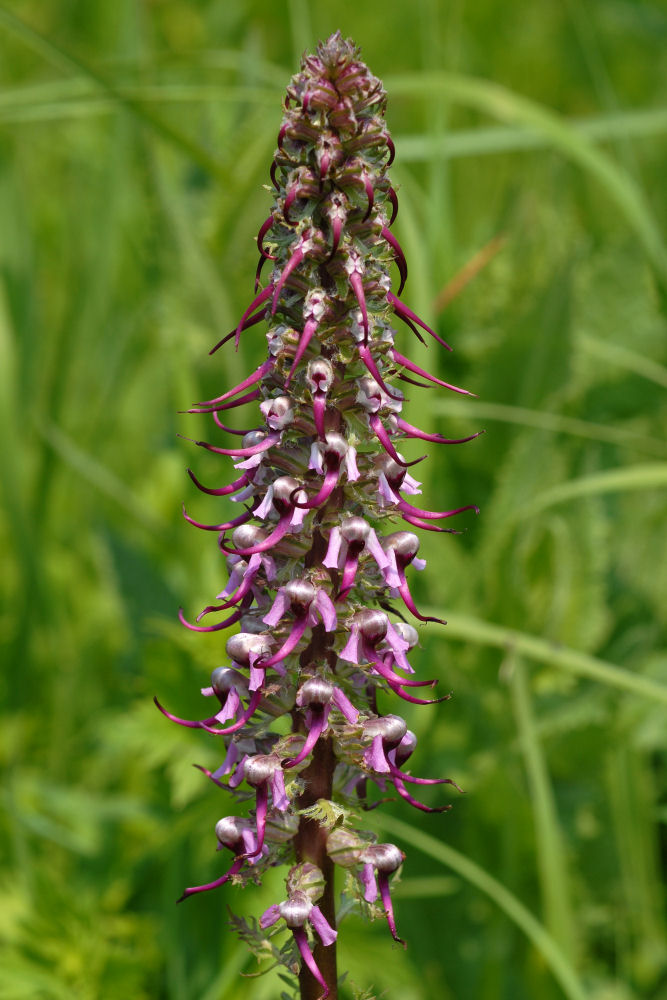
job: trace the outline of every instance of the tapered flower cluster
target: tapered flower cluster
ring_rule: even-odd
[[[262,914],[259,927],[287,926],[292,932],[298,959],[327,997],[334,986],[317,959],[334,946],[336,932],[331,883],[333,864],[345,869],[361,903],[372,910],[378,898],[393,938],[398,938],[388,883],[403,861],[402,851],[360,830],[358,816],[378,803],[371,790],[398,795],[422,812],[443,812],[449,805],[427,806],[413,792],[419,786],[453,783],[447,778],[416,778],[407,770],[417,739],[399,715],[377,715],[379,688],[411,703],[428,704],[445,699],[417,697],[436,682],[416,679],[408,658],[419,637],[400,609],[419,621],[428,621],[415,604],[409,585],[409,568],[423,569],[415,528],[443,532],[443,521],[475,506],[435,512],[414,505],[419,486],[399,448],[405,439],[460,444],[420,430],[402,418],[403,394],[396,383],[433,384],[464,393],[414,364],[393,346],[398,319],[420,339],[427,336],[447,346],[400,298],[407,275],[405,257],[391,230],[399,205],[387,173],[395,152],[384,121],[386,96],[381,84],[360,60],[355,46],[337,33],[305,60],[289,86],[270,175],[275,191],[272,211],[259,230],[255,295],[236,327],[220,344],[236,342],[260,323],[267,326],[268,358],[240,384],[191,410],[208,414],[223,431],[226,411],[251,404],[250,429],[230,448],[197,441],[202,448],[232,458],[236,474],[230,485],[209,488],[189,472],[199,490],[239,502],[239,515],[216,525],[188,521],[217,535],[229,577],[216,601],[185,627],[210,633],[240,627],[226,642],[227,665],[217,667],[202,694],[213,704],[201,721],[181,719],[157,704],[169,719],[219,737],[222,763],[214,772],[202,769],[213,783],[244,805],[245,816],[224,816],[214,829],[219,847],[232,855],[215,881],[186,889],[182,898],[250,877],[255,881],[268,866],[288,862],[287,897]],[[395,264],[401,281],[394,293],[390,274]]]

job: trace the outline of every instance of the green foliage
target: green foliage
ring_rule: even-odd
[[[456,348],[451,357],[430,347],[427,368],[479,394],[476,401],[414,390],[405,419],[449,437],[488,432],[467,446],[438,449],[423,467],[425,504],[478,502],[483,511],[460,537],[423,538],[428,570],[413,577],[417,601],[450,624],[425,628],[416,667],[455,695],[447,706],[408,713],[420,740],[416,773],[452,776],[466,791],[443,816],[414,816],[400,803],[371,814],[380,833],[411,849],[395,897],[406,953],[391,944],[383,920],[366,925],[351,905],[339,935],[344,996],[497,1000],[660,1000],[667,981],[664,881],[667,663],[666,413],[664,163],[667,122],[660,72],[667,17],[655,3],[529,4],[430,0],[363,5],[302,2],[92,3],[17,0],[0,6],[0,549],[1,738],[0,999],[270,1000],[285,989],[279,968],[246,983],[256,961],[228,929],[227,905],[245,925],[284,894],[280,879],[245,894],[235,886],[173,906],[183,887],[220,874],[213,829],[227,802],[192,765],[219,766],[216,742],[167,724],[151,704],[153,694],[188,715],[186,700],[224,653],[216,636],[193,636],[176,626],[177,607],[199,608],[225,579],[220,557],[178,518],[182,499],[203,520],[232,509],[198,497],[183,471],[191,463],[206,483],[218,476],[217,464],[177,436],[200,437],[199,419],[178,412],[238,381],[264,355],[263,337],[246,335],[239,353],[206,354],[245,309],[257,259],[253,236],[269,210],[268,169],[285,85],[302,50],[339,27],[362,46],[364,58],[387,87],[401,205],[395,229],[411,268],[404,298]],[[487,263],[468,284],[461,270],[500,235]],[[268,941],[270,961],[291,961]]]

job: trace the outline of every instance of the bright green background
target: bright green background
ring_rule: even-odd
[[[411,267],[404,298],[456,346],[453,356],[400,339],[413,358],[479,394],[478,401],[414,389],[405,416],[418,425],[456,437],[486,427],[486,435],[463,447],[435,449],[421,468],[427,507],[479,502],[481,516],[461,518],[465,535],[424,537],[429,570],[412,576],[419,601],[450,620],[427,628],[415,665],[455,694],[451,703],[407,713],[420,738],[416,773],[454,776],[467,791],[448,815],[424,817],[400,803],[371,818],[409,853],[395,905],[407,952],[392,944],[383,922],[367,927],[353,916],[341,925],[341,963],[358,987],[403,1000],[658,1000],[667,994],[667,953],[659,852],[665,847],[667,533],[666,522],[665,212],[667,11],[657,3],[619,0],[508,0],[304,3],[161,0],[29,0],[0,5],[0,511],[3,783],[0,998],[227,1000],[278,996],[276,976],[242,981],[255,965],[227,928],[227,905],[254,914],[282,895],[280,874],[262,890],[224,891],[174,907],[181,889],[219,872],[212,827],[228,804],[190,765],[218,763],[215,741],[168,724],[151,705],[153,693],[184,716],[201,710],[197,690],[223,656],[220,638],[189,635],[175,623],[179,603],[194,615],[226,580],[216,544],[180,520],[181,501],[204,520],[228,509],[197,497],[183,470],[191,462],[205,482],[226,482],[230,469],[176,436],[201,437],[206,425],[177,411],[236,382],[262,357],[263,335],[246,335],[240,354],[206,355],[249,302],[256,259],[253,236],[271,204],[265,185],[279,121],[281,93],[303,50],[336,28],[354,37],[389,91],[401,209],[395,228]],[[492,259],[444,311],[434,300],[483,247]]]

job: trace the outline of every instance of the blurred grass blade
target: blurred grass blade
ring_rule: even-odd
[[[92,82],[140,121],[151,128],[155,133],[185,154],[194,162],[212,176],[223,182],[227,181],[227,173],[219,162],[207,150],[163,120],[132,97],[125,96],[116,86],[97,70],[90,67],[79,58],[66,51],[4,7],[0,5],[0,24],[18,37],[28,46],[41,55],[50,63],[62,71],[79,73]]]
[[[452,895],[460,889],[461,883],[459,879],[452,876],[437,876],[429,875],[424,877],[402,878],[392,893],[395,899],[408,899],[441,898],[447,895]]]
[[[528,781],[535,828],[536,851],[546,925],[552,935],[569,959],[575,961],[577,953],[575,924],[569,896],[568,879],[560,824],[548,770],[538,734],[526,669],[520,657],[511,651],[502,674],[508,678],[519,741]]]
[[[660,852],[656,849],[652,829],[655,806],[660,797],[660,779],[654,772],[649,755],[616,741],[610,741],[605,764],[605,782],[610,805],[611,827],[610,833],[616,843],[622,892],[620,905],[624,923],[632,935],[643,942],[648,966],[653,965],[653,975],[658,974],[667,939],[665,924],[664,895],[664,880],[661,874]]]
[[[663,283],[667,284],[667,251],[650,207],[632,177],[617,166],[607,154],[600,150],[584,135],[553,111],[498,84],[485,80],[452,73],[437,72],[399,75],[385,79],[385,86],[392,95],[423,97],[432,102],[437,95],[449,101],[456,101],[541,136],[552,147],[590,173],[600,184],[619,208],[641,240]]]
[[[397,836],[440,863],[453,870],[460,876],[484,893],[505,912],[526,935],[540,953],[569,1000],[587,1000],[588,996],[578,978],[574,969],[558,944],[545,928],[514,894],[476,863],[451,847],[411,825],[392,816],[369,814],[371,822],[379,828]]]
[[[101,493],[119,505],[134,519],[152,532],[161,532],[166,527],[123,482],[112,472],[91,455],[84,451],[62,431],[55,426],[47,427],[38,427],[38,431],[63,461],[78,473]]]
[[[444,638],[462,639],[507,650],[513,650],[529,659],[654,700],[667,705],[667,686],[659,683],[646,676],[632,672],[581,652],[518,630],[501,626],[464,614],[448,614]],[[436,616],[443,609],[425,608],[424,614]]]
[[[492,238],[463,265],[438,294],[431,305],[433,310],[437,315],[444,310],[454,298],[460,295],[467,286],[503,248],[507,242],[507,237],[501,234]]]
[[[611,364],[616,365],[641,376],[667,389],[667,367],[656,362],[635,351],[620,345],[610,343],[584,334],[581,339],[582,346],[589,353]]]
[[[291,30],[294,69],[300,65],[303,54],[312,50],[315,44],[310,21],[309,6],[306,0],[288,0],[289,21]]]
[[[537,495],[520,513],[522,517],[532,515],[549,507],[570,500],[616,492],[659,489],[667,486],[667,463],[645,463],[618,469],[608,470],[561,483]]]
[[[131,85],[115,84],[113,94],[101,94],[99,86],[92,86],[86,81],[79,78],[71,78],[66,81],[55,81],[49,86],[10,88],[0,93],[0,121],[8,123],[47,121],[59,118],[82,118],[116,111],[120,98],[144,104],[212,104],[222,102],[240,105],[246,103],[275,107],[277,102],[277,90],[243,85],[179,84]]]
[[[395,137],[397,156],[401,162],[419,162],[436,157],[456,158],[484,156],[549,148],[553,140],[545,133],[529,132],[524,128],[508,126],[492,126],[455,130],[437,138],[431,135],[399,135]],[[597,142],[604,142],[618,138],[659,136],[667,133],[667,107],[635,110],[566,121],[569,127],[587,139]]]
[[[658,438],[651,438],[630,430],[529,408],[499,403],[488,403],[475,400],[466,400],[467,414],[463,411],[460,400],[433,400],[430,411],[449,417],[461,419],[464,415],[472,420],[478,419],[482,421],[491,420],[554,433],[565,434],[629,447],[658,455],[667,455],[667,442]]]

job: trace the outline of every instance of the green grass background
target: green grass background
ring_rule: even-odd
[[[193,463],[203,481],[227,481],[229,468],[176,436],[202,436],[206,424],[177,412],[231,385],[262,358],[264,337],[247,335],[238,354],[206,355],[249,302],[256,259],[253,237],[271,202],[266,186],[284,88],[303,51],[337,28],[354,37],[388,90],[401,207],[395,229],[411,268],[404,298],[455,345],[454,356],[400,337],[401,350],[480,398],[411,390],[406,419],[454,438],[484,428],[488,433],[466,446],[436,449],[421,467],[427,506],[480,504],[462,536],[424,537],[428,570],[412,576],[418,601],[450,621],[427,628],[415,665],[455,694],[448,704],[407,713],[420,738],[417,773],[453,776],[465,789],[448,815],[422,817],[400,802],[371,816],[379,832],[408,851],[395,909],[407,952],[392,943],[383,922],[368,926],[352,915],[341,924],[341,964],[358,992],[407,1000],[658,1000],[667,996],[667,953],[663,884],[665,845],[667,532],[665,175],[667,10],[655,0],[385,0],[381,3],[244,0],[20,0],[0,5],[0,587],[2,810],[0,832],[0,997],[10,1000],[270,1000],[283,988],[276,975],[244,980],[257,966],[228,929],[228,906],[248,915],[283,897],[280,872],[260,890],[226,890],[174,907],[182,887],[216,876],[213,827],[227,805],[190,765],[218,763],[215,741],[166,723],[152,705],[153,693],[184,715],[199,710],[197,689],[223,658],[221,639],[188,634],[175,622],[178,605],[196,614],[226,578],[216,545],[180,520],[181,500],[200,516],[218,509],[196,495],[183,469]],[[451,282],[485,247],[490,260],[444,309]]]

